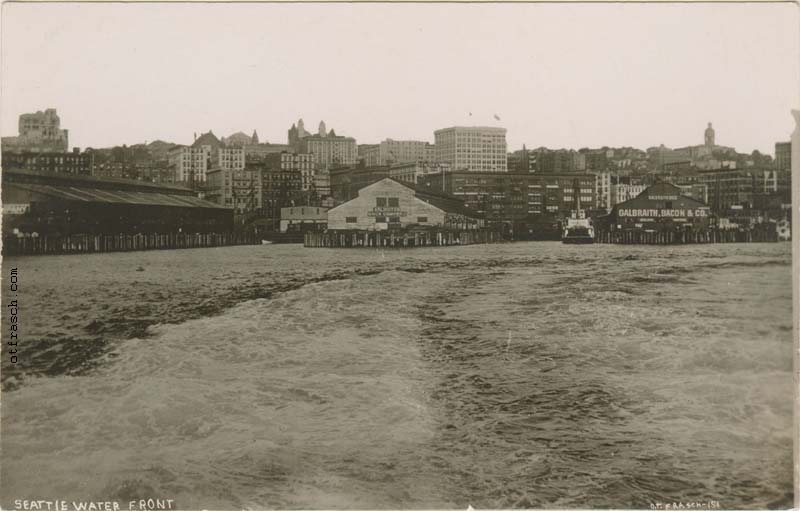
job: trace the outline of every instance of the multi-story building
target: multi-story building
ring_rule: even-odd
[[[8,150],[20,152],[36,152],[65,153],[68,149],[68,130],[60,128],[60,119],[55,109],[50,109],[19,115],[18,137],[2,137],[1,143],[4,151]]]
[[[791,153],[792,151],[791,142],[777,142],[775,145],[775,168],[778,170],[791,170]]]
[[[646,184],[639,182],[620,182],[613,186],[613,191],[612,206],[629,200],[635,198],[647,188]]]
[[[221,147],[212,152],[212,165],[225,169],[236,170],[243,170],[245,167],[245,155],[243,147]]]
[[[76,147],[72,152],[21,152],[2,150],[2,169],[7,170],[30,170],[40,172],[47,172],[80,175],[93,175],[93,155],[89,152],[80,153]]]
[[[317,171],[326,171],[335,166],[350,166],[355,164],[357,159],[357,149],[355,139],[350,137],[338,136],[334,134],[320,134],[308,136],[302,139],[300,146],[300,153],[313,153]]]
[[[232,168],[222,168],[216,165],[207,171],[206,188],[205,198],[210,201],[234,210],[235,214],[243,214],[260,211],[263,205],[262,200],[262,167]]]
[[[358,158],[358,151],[355,139],[351,137],[338,136],[333,129],[328,132],[324,120],[320,122],[317,134],[312,134],[305,130],[303,121],[301,118],[297,123],[292,125],[288,132],[288,144],[293,152],[300,153],[313,153],[317,173],[326,171],[335,166],[350,166],[355,164]]]
[[[380,159],[380,144],[359,144],[357,148],[357,158],[360,164],[368,167],[380,165],[379,161]]]
[[[453,169],[475,172],[507,172],[507,160],[506,129],[495,127],[452,127],[434,131],[436,162],[449,164]]]
[[[688,185],[677,185],[680,191],[681,195],[692,198],[703,203],[708,204],[708,189],[707,185],[703,184],[690,184]]]
[[[791,179],[789,171],[778,171],[770,169],[735,169],[731,170],[719,170],[707,172],[698,172],[696,176],[686,176],[676,182],[683,184],[696,183],[706,185],[708,192],[708,203],[714,211],[722,214],[733,208],[749,209],[760,208],[768,197],[774,197],[787,202],[790,197]]]
[[[335,204],[339,204],[357,197],[359,190],[373,183],[390,176],[390,170],[389,166],[364,166],[362,167],[350,167],[334,168],[329,172],[330,180],[329,184],[330,188],[330,194],[333,199]]]
[[[609,172],[602,172],[595,174],[595,188],[597,196],[597,208],[610,211],[614,204],[613,188],[617,181],[617,176],[613,175]]]
[[[169,151],[169,162],[175,176],[175,182],[197,185],[207,182],[207,172],[212,168],[219,168],[225,170],[242,171],[245,166],[245,153],[243,147],[229,146],[224,146],[211,130],[197,138],[191,146],[178,146]]]
[[[140,180],[155,183],[170,183],[174,182],[174,173],[166,163],[162,162],[129,162],[107,161],[100,164],[95,163],[92,170],[92,175],[99,177],[118,178]]]
[[[454,171],[428,175],[420,177],[419,186],[450,193],[464,200],[467,206],[487,215],[488,220],[518,220],[530,215],[549,214],[568,214],[577,207],[579,199],[581,209],[591,209],[596,207],[595,176],[588,174],[534,174],[523,172],[513,172],[501,173],[454,170]]]
[[[282,208],[305,205],[305,197],[302,187],[302,176],[300,172],[267,167],[261,167],[262,185],[262,204],[264,216],[275,219],[280,218]]]
[[[423,141],[386,139],[378,144],[378,158],[377,165],[390,165],[404,163],[431,162],[435,161],[435,148],[432,144]]]
[[[267,155],[263,161],[268,168],[275,170],[291,171],[299,173],[301,177],[301,187],[302,191],[306,192],[314,188],[314,175],[315,165],[314,154],[308,153],[300,153],[282,152]]]

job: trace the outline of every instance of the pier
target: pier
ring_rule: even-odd
[[[480,230],[460,231],[438,230],[407,232],[352,230],[331,230],[324,232],[309,232],[305,234],[304,247],[321,248],[402,248],[448,246],[494,243],[504,241],[499,233],[489,230]]]
[[[778,242],[778,235],[773,225],[772,228],[736,229],[709,229],[697,231],[652,231],[632,230],[600,231],[596,232],[595,243],[652,245],[727,243],[772,242]]]
[[[161,250],[259,244],[260,238],[251,233],[203,233],[189,234],[181,233],[159,234],[87,235],[20,237],[8,236],[4,238],[2,247],[3,255],[34,255],[91,253],[148,250]]]

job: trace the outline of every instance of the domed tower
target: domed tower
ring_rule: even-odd
[[[715,144],[715,132],[710,121],[706,130],[705,131],[705,145],[708,147],[713,147]]]
[[[324,121],[320,121],[318,134],[320,135],[318,136],[324,137],[327,135],[325,122]]]

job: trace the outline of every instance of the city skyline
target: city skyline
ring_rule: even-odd
[[[162,140],[189,145],[193,134],[212,130],[220,136],[257,130],[262,140],[285,144],[287,128],[301,116],[311,127],[323,119],[337,134],[354,137],[360,143],[377,143],[384,139],[433,141],[433,131],[453,125],[485,125],[506,127],[509,150],[546,146],[551,148],[685,146],[701,143],[706,124],[713,121],[719,143],[747,153],[756,150],[773,155],[775,141],[787,140],[791,127],[790,109],[798,105],[797,10],[785,5],[612,5],[514,4],[352,5],[348,4],[298,5],[3,4],[2,135],[15,136],[18,114],[57,107],[73,147],[102,147]],[[737,105],[757,105],[747,113]],[[212,29],[218,38],[205,37]]]

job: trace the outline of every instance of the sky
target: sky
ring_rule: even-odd
[[[789,110],[800,107],[800,20],[797,4],[585,4],[418,4],[324,4],[6,3],[2,5],[0,69],[0,130],[4,136],[16,135],[19,114],[56,107],[72,146],[86,148],[140,143],[160,139],[188,145],[195,134],[211,130],[218,136],[257,130],[261,141],[285,143],[289,126],[302,116],[308,130],[316,132],[319,121],[361,143],[376,143],[386,138],[434,141],[433,130],[454,125],[505,126],[509,150],[546,146],[550,148],[684,146],[702,143],[707,122],[713,122],[718,143],[748,153],[755,149],[773,155],[775,142],[787,140],[795,126]]]

